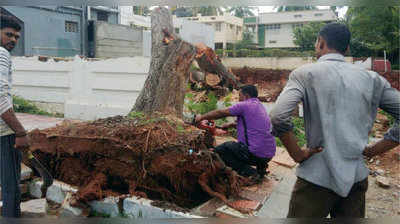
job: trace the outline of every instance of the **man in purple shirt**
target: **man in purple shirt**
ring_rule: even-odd
[[[226,164],[243,176],[253,176],[258,179],[262,179],[266,173],[268,163],[275,154],[276,148],[276,144],[275,139],[271,133],[271,126],[270,119],[265,108],[258,99],[258,93],[256,87],[252,85],[247,85],[240,88],[239,97],[240,102],[226,109],[215,110],[205,114],[196,116],[196,123],[205,120],[210,120],[217,119],[229,116],[237,116],[237,121],[233,123],[222,125],[224,129],[231,127],[237,127],[238,142],[226,142],[216,147],[215,150]],[[257,170],[251,167],[252,165],[257,167]]]

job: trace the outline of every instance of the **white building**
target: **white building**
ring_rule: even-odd
[[[307,11],[277,12],[267,13],[261,13],[258,18],[254,19],[246,19],[246,28],[253,31],[257,39],[258,44],[267,48],[292,48],[297,46],[293,42],[293,32],[294,28],[301,26],[310,22],[332,22],[337,20],[337,15],[331,10],[309,10]]]
[[[201,42],[214,50],[214,34],[215,32],[213,27],[209,25],[195,22],[188,20],[189,17],[183,18],[178,18],[175,16],[173,16],[173,24],[175,31],[183,40],[193,44]],[[144,56],[150,56],[151,46],[151,17],[147,16],[133,15],[133,6],[121,6],[121,24],[126,25],[137,28],[141,28],[145,31],[143,32],[144,50]]]
[[[223,15],[215,16],[202,16],[199,14],[195,17],[184,17],[189,20],[195,21],[209,25],[213,27],[215,31],[214,41],[215,43],[215,49],[226,49],[230,45],[235,43],[238,41],[242,40],[243,26],[243,19],[238,17],[233,16],[227,13]]]

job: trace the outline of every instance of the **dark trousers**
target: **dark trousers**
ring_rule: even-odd
[[[311,218],[324,218],[328,216],[329,213],[332,218],[343,218],[347,217],[352,218],[365,218],[365,197],[368,186],[368,180],[367,178],[362,181],[355,183],[352,187],[348,196],[344,198],[338,195],[331,190],[314,184],[300,178],[298,178],[293,190],[290,202],[287,218],[313,217]]]
[[[268,162],[272,159],[270,158],[264,158],[258,157],[249,151],[247,146],[245,144],[232,141],[226,142],[220,145],[215,148],[215,152],[219,154],[219,155],[226,165],[230,167],[234,170],[240,175],[245,176],[251,176],[257,174],[257,173],[262,176],[266,175],[266,170],[268,166]],[[250,166],[256,166],[256,169]]]
[[[20,217],[21,213],[20,206],[21,194],[19,185],[20,181],[21,165],[22,155],[21,151],[14,148],[15,140],[15,135],[9,135],[5,136],[0,136],[0,172],[1,190],[1,194],[3,205],[1,211],[3,217]]]

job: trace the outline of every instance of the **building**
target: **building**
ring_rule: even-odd
[[[238,41],[242,40],[243,28],[243,19],[238,17],[233,16],[227,13],[223,15],[215,16],[202,16],[199,14],[195,17],[181,17],[193,21],[203,23],[209,25],[213,27],[215,31],[214,37],[214,41],[215,49],[232,49],[232,45]]]
[[[121,24],[121,14],[119,6],[105,7],[107,6],[88,6],[88,16],[87,14],[88,20],[89,20],[106,22],[112,24]]]
[[[83,7],[86,9],[82,11],[82,7],[64,6],[1,6],[0,12],[15,17],[20,23],[22,28],[21,33],[21,38],[14,51],[12,51],[12,55],[17,56],[25,56],[40,55],[64,57],[79,55],[86,55],[87,51],[87,26],[88,20],[94,20],[105,21],[109,23],[116,24],[120,21],[119,11],[118,7],[105,7],[101,6],[91,7]]]
[[[245,29],[253,33],[254,40],[260,47],[271,48],[293,48],[297,46],[294,43],[293,31],[296,27],[300,27],[310,22],[325,22],[327,23],[337,21],[337,15],[331,10],[308,10],[306,11],[276,12],[266,13],[262,13],[257,17],[251,17],[245,18]]]
[[[213,26],[188,20],[188,17],[181,17],[179,18],[174,15],[172,18],[173,22],[174,30],[183,40],[193,44],[196,43],[201,42],[214,50],[214,34],[215,32]],[[146,56],[150,56],[151,44],[151,16],[142,16],[133,14],[132,6],[121,6],[121,23],[124,25],[128,25],[134,28],[138,28],[144,30],[143,35],[144,46],[145,50],[144,55]]]

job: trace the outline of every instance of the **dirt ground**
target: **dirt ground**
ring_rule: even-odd
[[[246,67],[242,68],[233,68],[232,71],[239,78],[242,83],[255,85],[258,87],[260,100],[264,102],[272,102],[276,101],[276,100],[283,88],[286,84],[288,77],[291,71],[289,70],[260,69]]]
[[[232,72],[237,76],[242,83],[255,85],[258,87],[260,100],[264,102],[274,102],[277,98],[286,84],[288,78],[291,71],[289,70],[260,69],[256,68],[242,67],[244,68],[232,68]],[[400,71],[393,71],[390,73],[379,73],[387,80],[388,80],[392,87],[400,91]]]
[[[367,192],[366,199],[366,215],[368,218],[372,218],[394,216],[400,216],[400,162],[399,158],[400,152],[400,147],[398,147],[369,161],[368,165],[371,171],[371,175],[369,177],[369,188]],[[386,188],[380,187],[376,182],[376,177],[381,174],[377,174],[377,170],[385,172],[380,175],[388,179],[390,183],[390,187]]]
[[[372,218],[392,216],[400,216],[400,146],[383,154],[377,156],[367,162],[369,169],[370,167],[369,187],[366,198],[366,207],[367,217]],[[390,128],[389,120],[385,115],[378,113],[371,135],[379,139],[383,138],[384,133]],[[390,184],[390,188],[385,188],[378,186],[376,180],[378,176],[386,177]]]

